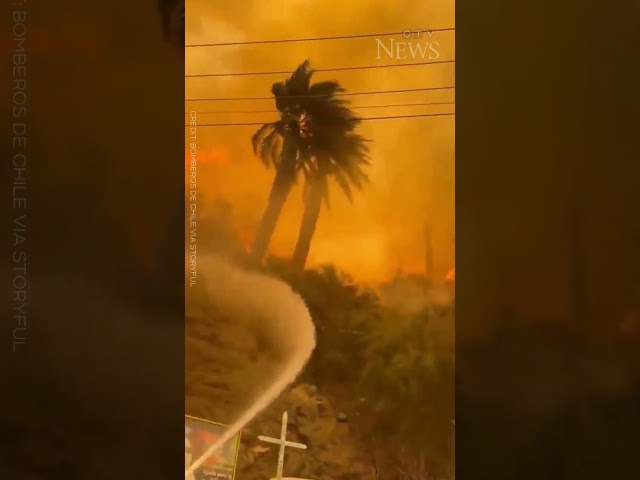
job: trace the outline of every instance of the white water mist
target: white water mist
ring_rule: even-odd
[[[198,468],[214,453],[279,396],[283,390],[295,380],[309,359],[315,346],[315,330],[310,314],[303,301],[286,283],[271,277],[242,270],[220,259],[211,257],[198,260],[198,269],[205,281],[204,293],[227,315],[247,316],[260,323],[269,331],[269,336],[286,355],[281,369],[258,397],[208,450],[193,462],[185,472],[185,479]]]

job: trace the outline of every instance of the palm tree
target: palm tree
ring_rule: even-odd
[[[345,105],[344,101],[335,97],[345,90],[335,81],[321,82],[311,85],[312,71],[309,66],[309,61],[304,61],[286,81],[273,84],[272,91],[280,117],[278,121],[264,125],[253,135],[252,142],[255,154],[259,156],[267,166],[274,165],[276,173],[267,206],[255,236],[252,251],[252,258],[257,262],[264,256],[283,207],[290,191],[296,180],[298,172],[302,171],[305,177],[305,210],[295,257],[304,266],[319,213],[322,198],[328,199],[328,177],[332,175],[351,200],[351,183],[359,189],[367,179],[360,166],[367,162],[365,140],[353,132],[359,121]]]
[[[293,257],[293,263],[296,268],[303,269],[306,263],[312,239],[315,232],[323,198],[329,207],[328,178],[332,177],[351,203],[353,199],[352,186],[360,190],[369,179],[362,168],[369,164],[368,157],[368,148],[363,137],[353,132],[358,120],[345,121],[347,115],[352,118],[351,110],[342,105],[338,105],[333,113],[333,118],[328,115],[329,128],[323,128],[322,123],[316,125],[310,129],[313,138],[311,150],[312,154],[310,168],[305,169],[305,208]]]

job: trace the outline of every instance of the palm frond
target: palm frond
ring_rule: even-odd
[[[260,158],[266,166],[272,165],[277,169],[280,157],[282,140],[284,133],[284,128],[281,121],[276,121],[261,126],[252,136],[252,143],[254,155]]]
[[[277,82],[272,85],[271,92],[274,96],[276,109],[281,112],[286,111],[288,106],[291,99],[287,98],[287,90],[285,82]]]
[[[283,113],[299,108],[301,104],[305,102],[305,96],[308,95],[310,83],[313,72],[310,68],[310,62],[306,60],[299,65],[289,78],[281,82],[273,83],[271,91],[274,96],[277,110]]]
[[[347,161],[342,169],[345,173],[353,185],[360,191],[366,183],[368,183],[369,179],[367,175],[360,166],[360,165],[352,161]]]
[[[289,79],[284,82],[289,95],[304,95],[308,94],[311,79],[313,72],[311,69],[309,60],[306,60],[298,66]]]
[[[346,105],[330,101],[316,102],[309,107],[309,116],[312,118],[316,133],[315,136],[320,144],[334,143],[342,138],[347,134],[354,131],[357,128],[361,121]]]
[[[338,168],[334,170],[333,174],[337,184],[342,191],[348,199],[349,203],[353,203],[353,197],[351,188],[349,184],[349,181],[342,170]]]
[[[337,81],[324,81],[313,84],[309,88],[309,95],[315,98],[331,97],[346,91]]]
[[[315,168],[315,164],[312,160],[309,150],[306,148],[299,148],[298,153],[296,164],[296,170],[299,171],[301,170],[306,178],[314,176],[317,174],[314,169]]]
[[[268,135],[268,131],[275,129],[274,123],[266,123],[259,128],[252,136],[251,141],[253,149],[254,155],[258,155],[259,152],[258,149],[264,137]]]
[[[272,144],[272,148],[270,154],[274,167],[277,168],[277,163],[281,157],[283,144],[283,139],[282,135],[278,135],[275,140]]]
[[[369,181],[368,177],[364,171],[364,167],[370,164],[368,156],[369,150],[365,139],[360,135],[353,133],[349,133],[339,138],[334,138],[332,142],[328,146],[332,158],[331,171],[340,187],[345,193],[349,197],[351,190],[349,187],[349,194],[345,190],[344,185],[352,184],[356,189],[360,190]]]
[[[319,187],[321,190],[323,199],[324,199],[326,205],[329,209],[331,208],[329,194],[328,175],[321,175],[319,179]]]
[[[273,148],[279,136],[279,135],[276,129],[273,129],[269,134],[264,137],[260,145],[259,155],[265,166],[269,166],[270,162],[275,167],[277,162],[276,157],[273,156]]]

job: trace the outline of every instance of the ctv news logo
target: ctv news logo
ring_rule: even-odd
[[[404,30],[401,34],[401,39],[391,38],[386,40],[376,39],[376,60],[388,59],[397,60],[437,60],[440,56],[440,47],[439,42],[429,41],[435,32],[424,30]]]

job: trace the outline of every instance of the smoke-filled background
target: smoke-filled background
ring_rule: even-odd
[[[409,272],[423,272],[425,263],[425,226],[431,229],[434,254],[434,275],[443,277],[454,264],[454,117],[434,117],[365,122],[360,127],[361,134],[372,140],[370,184],[356,196],[352,207],[340,191],[332,186],[331,209],[323,208],[309,256],[308,266],[331,262],[363,282],[386,280],[399,268]],[[343,2],[290,0],[274,5],[262,2],[233,2],[189,0],[187,4],[186,44],[193,44],[370,33],[398,32],[407,29],[454,27],[454,2],[449,0],[433,2],[413,2],[400,6],[384,0]],[[273,176],[251,152],[250,136],[258,127],[199,127],[198,131],[200,212],[204,213],[221,197],[232,206],[234,225],[249,242],[264,208]],[[185,69],[187,74],[273,71],[292,71],[305,59],[310,59],[312,68],[324,68],[397,63],[412,61],[391,59],[383,53],[378,60],[375,37],[353,40],[192,48],[186,48]],[[343,72],[318,72],[312,81],[337,80],[350,92],[370,91],[454,85],[454,64]],[[241,97],[270,96],[271,83],[285,79],[288,75],[186,78],[186,98]],[[217,115],[201,113],[207,111],[274,110],[273,101],[234,101],[230,102],[186,102],[185,111],[198,110],[198,124],[275,121],[276,113]],[[289,257],[293,250],[302,214],[302,189],[300,184],[291,194],[272,240],[270,253]],[[454,90],[352,97],[352,106],[403,103],[454,101]],[[355,110],[358,115],[374,117],[452,111],[452,105],[427,106]],[[442,32],[413,41],[439,42],[440,59],[454,59],[454,32]],[[379,37],[388,46],[389,37]]]
[[[286,450],[284,477],[373,480],[393,475],[402,468],[411,479],[426,475],[453,478],[454,353],[453,278],[454,256],[454,118],[442,117],[363,121],[356,131],[370,141],[369,183],[354,193],[353,205],[330,179],[330,209],[323,204],[305,270],[291,261],[303,216],[303,177],[289,194],[260,270],[287,283],[307,305],[317,336],[313,354],[296,380],[243,428],[236,478],[251,479],[272,478],[277,460],[277,449],[257,440],[258,435],[279,435],[283,410],[289,413],[288,439],[308,445],[307,451]],[[293,344],[278,342],[279,333],[291,328],[302,332],[295,318],[267,319],[253,313],[244,322],[233,308],[219,304],[226,296],[207,289],[207,263],[199,263],[211,252],[231,262],[245,258],[267,203],[275,172],[254,156],[250,137],[260,126],[206,127],[208,123],[267,123],[278,119],[277,113],[213,114],[205,112],[275,110],[274,99],[247,101],[185,101],[185,124],[191,120],[190,111],[196,111],[197,204],[194,234],[187,226],[187,245],[195,233],[197,282],[187,289],[186,354],[186,413],[226,424],[234,423],[273,380],[283,364],[272,352],[294,353],[306,345],[297,333]],[[289,1],[271,5],[259,2],[186,1],[186,45],[395,32],[454,27],[453,1],[401,6],[388,2]],[[429,57],[404,60],[379,56],[376,37],[350,40],[185,48],[185,71],[187,75],[279,71],[285,74],[186,78],[185,98],[271,97],[271,84],[285,80],[306,58],[318,69],[429,61]],[[454,86],[455,64],[316,73],[310,83],[335,80],[350,93]],[[453,104],[358,110],[358,106],[455,101],[455,89],[435,91],[348,97],[357,116],[372,117],[453,112]],[[436,42],[440,60],[455,60],[454,34],[450,31],[412,39],[415,43]],[[239,301],[261,295],[268,306],[275,301],[268,288],[257,283],[235,297]],[[379,37],[388,49],[390,36]],[[185,152],[188,167],[192,152]]]

